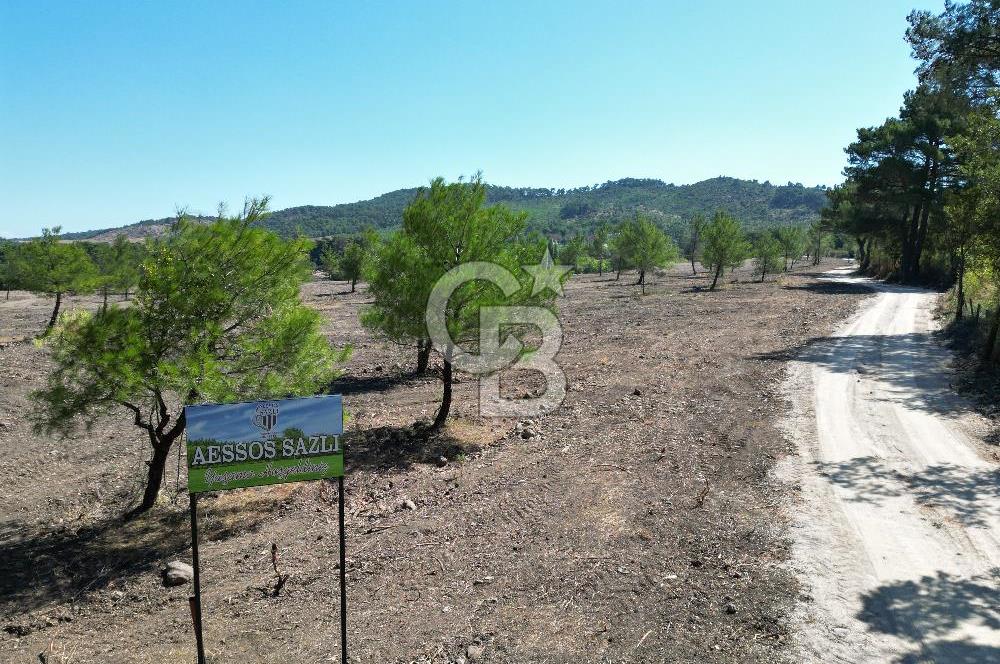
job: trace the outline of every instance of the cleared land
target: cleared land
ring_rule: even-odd
[[[346,376],[331,389],[343,392],[352,415],[348,470],[348,563],[351,649],[359,662],[445,662],[474,657],[483,662],[779,662],[785,655],[792,601],[800,590],[786,566],[788,543],[783,539],[786,487],[769,479],[774,461],[790,450],[777,426],[788,407],[782,396],[783,354],[831,331],[869,295],[866,289],[819,283],[812,274],[785,275],[777,282],[727,284],[722,292],[706,292],[707,279],[679,267],[639,298],[633,275],[574,277],[560,306],[566,340],[559,358],[571,386],[562,410],[531,424],[477,418],[474,381],[457,385],[457,417],[445,435],[429,440],[410,424],[433,415],[440,390],[436,378],[409,376],[413,353],[372,339],[356,322],[365,294],[346,295],[342,283],[313,282],[303,296],[327,316],[330,340],[356,346]],[[188,662],[194,656],[186,587],[162,588],[158,571],[164,562],[190,556],[184,477],[169,472],[164,503],[148,516],[124,525],[117,517],[134,499],[144,470],[145,442],[123,417],[63,442],[33,436],[27,421],[28,396],[50,366],[43,349],[15,341],[0,348],[0,496],[4,506],[0,530],[4,572],[0,579],[0,659],[35,663],[43,652],[49,662]],[[335,490],[323,482],[224,493],[201,501],[207,644],[216,661],[337,662]],[[0,336],[17,337],[42,329],[51,303],[18,292],[0,306]],[[290,581],[275,598],[270,543],[276,543]],[[515,375],[507,386],[514,395],[532,391],[533,384]],[[97,299],[73,299],[71,305],[97,306]]]

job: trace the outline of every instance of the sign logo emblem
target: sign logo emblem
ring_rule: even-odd
[[[265,434],[269,434],[277,426],[278,416],[278,407],[276,403],[268,402],[258,403],[251,423]]]

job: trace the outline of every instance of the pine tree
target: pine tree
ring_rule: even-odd
[[[703,262],[713,271],[713,280],[709,289],[714,291],[725,269],[733,269],[741,265],[748,255],[748,245],[738,222],[727,213],[721,211],[716,213],[711,223],[706,226],[704,233],[704,239]]]
[[[155,504],[170,449],[186,428],[182,405],[199,401],[220,402],[312,394],[328,385],[336,373],[335,364],[346,357],[346,351],[335,352],[321,332],[321,314],[299,302],[299,287],[311,274],[308,239],[285,241],[258,226],[266,212],[267,198],[248,201],[242,215],[205,225],[181,219],[165,238],[152,244],[138,283],[132,306],[111,306],[96,315],[81,311],[65,317],[47,338],[55,366],[44,388],[34,392],[35,408],[32,415],[37,430],[69,434],[79,419],[89,424],[111,413],[125,413],[148,438],[152,451],[144,495],[134,513],[145,511]]]
[[[44,333],[48,333],[56,324],[60,311],[63,296],[68,293],[85,293],[92,292],[97,271],[86,251],[77,243],[60,241],[60,226],[43,230],[42,236],[22,245],[21,253],[25,270],[22,276],[25,288],[30,291],[55,297],[53,310]]]
[[[493,263],[520,274],[520,265],[540,259],[541,244],[519,242],[526,215],[514,212],[502,205],[486,206],[486,186],[477,174],[468,182],[447,183],[441,178],[434,179],[429,187],[421,189],[404,211],[402,228],[379,255],[373,267],[370,287],[375,301],[363,315],[363,322],[392,338],[413,338],[419,342],[431,338],[427,328],[417,322],[417,307],[427,307],[428,298],[423,294],[431,292],[436,282],[453,268],[472,262]],[[479,312],[482,307],[529,303],[543,305],[547,302],[541,297],[528,296],[530,288],[523,289],[513,299],[505,297],[494,284],[474,279],[459,287],[447,303],[443,324],[455,344],[477,342],[479,334]],[[446,422],[452,402],[454,346],[433,349],[442,356],[442,400],[432,427],[437,430]],[[393,280],[402,286],[398,293],[392,287]],[[418,314],[425,317],[426,309]]]
[[[765,230],[756,235],[752,243],[752,250],[755,268],[754,274],[763,282],[767,274],[772,274],[781,269],[783,259],[782,244],[773,231]]]
[[[620,235],[624,240],[624,251],[628,258],[628,262],[640,272],[636,284],[641,286],[644,295],[647,273],[657,267],[666,267],[679,258],[679,252],[673,241],[645,215],[637,213],[635,217],[622,225]]]
[[[686,253],[691,265],[693,275],[697,274],[696,265],[701,249],[704,231],[708,223],[704,215],[697,213],[688,221],[688,228],[689,236]]]

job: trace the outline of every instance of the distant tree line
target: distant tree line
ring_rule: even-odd
[[[145,254],[144,244],[131,243],[123,236],[118,236],[113,243],[68,242],[63,239],[58,226],[51,229],[43,229],[41,237],[25,242],[0,241],[0,288],[4,289],[5,299],[9,299],[11,290],[23,290],[54,297],[54,304],[46,331],[56,324],[64,296],[68,294],[87,294],[99,291],[102,297],[102,309],[107,309],[109,293],[118,293],[126,300],[138,280],[139,266]]]
[[[905,94],[899,114],[876,126],[857,129],[857,140],[847,146],[846,182],[828,192],[828,204],[822,212],[823,225],[850,235],[855,244],[862,271],[907,283],[951,286],[955,321],[973,326],[985,362],[1000,360],[997,338],[1000,324],[1000,78],[1000,4],[994,0],[972,0],[966,3],[948,2],[941,15],[922,10],[911,12],[906,36],[919,63],[917,88]]]
[[[714,277],[709,290],[715,290],[726,270],[734,269],[750,258],[754,258],[758,276],[763,280],[766,275],[789,270],[807,254],[815,264],[833,248],[834,238],[817,223],[807,229],[799,226],[780,226],[747,232],[736,218],[724,211],[719,211],[709,220],[704,214],[695,214],[688,220],[683,253],[668,233],[641,211],[616,224],[601,223],[591,235],[577,234],[564,243],[553,243],[554,252],[560,263],[572,266],[575,272],[603,274],[606,269],[614,273],[617,281],[624,270],[637,270],[637,282],[644,294],[648,274],[655,269],[668,267],[683,257],[690,262],[692,274],[697,274],[696,262],[701,261]]]

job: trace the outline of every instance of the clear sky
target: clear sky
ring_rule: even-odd
[[[913,64],[903,35],[911,8],[941,9],[944,1],[898,0],[722,0],[637,2],[252,2],[48,2],[2,0],[0,9],[0,235],[28,235],[55,223],[73,231],[169,216],[179,206],[210,213],[222,199],[238,206],[246,195],[272,194],[274,207],[352,202],[443,175],[449,179],[481,169],[489,182],[507,185],[572,187],[626,177],[652,177],[683,184],[722,175],[784,183],[835,184],[844,164],[842,149],[858,126],[875,124],[897,112],[903,92],[914,85]]]

